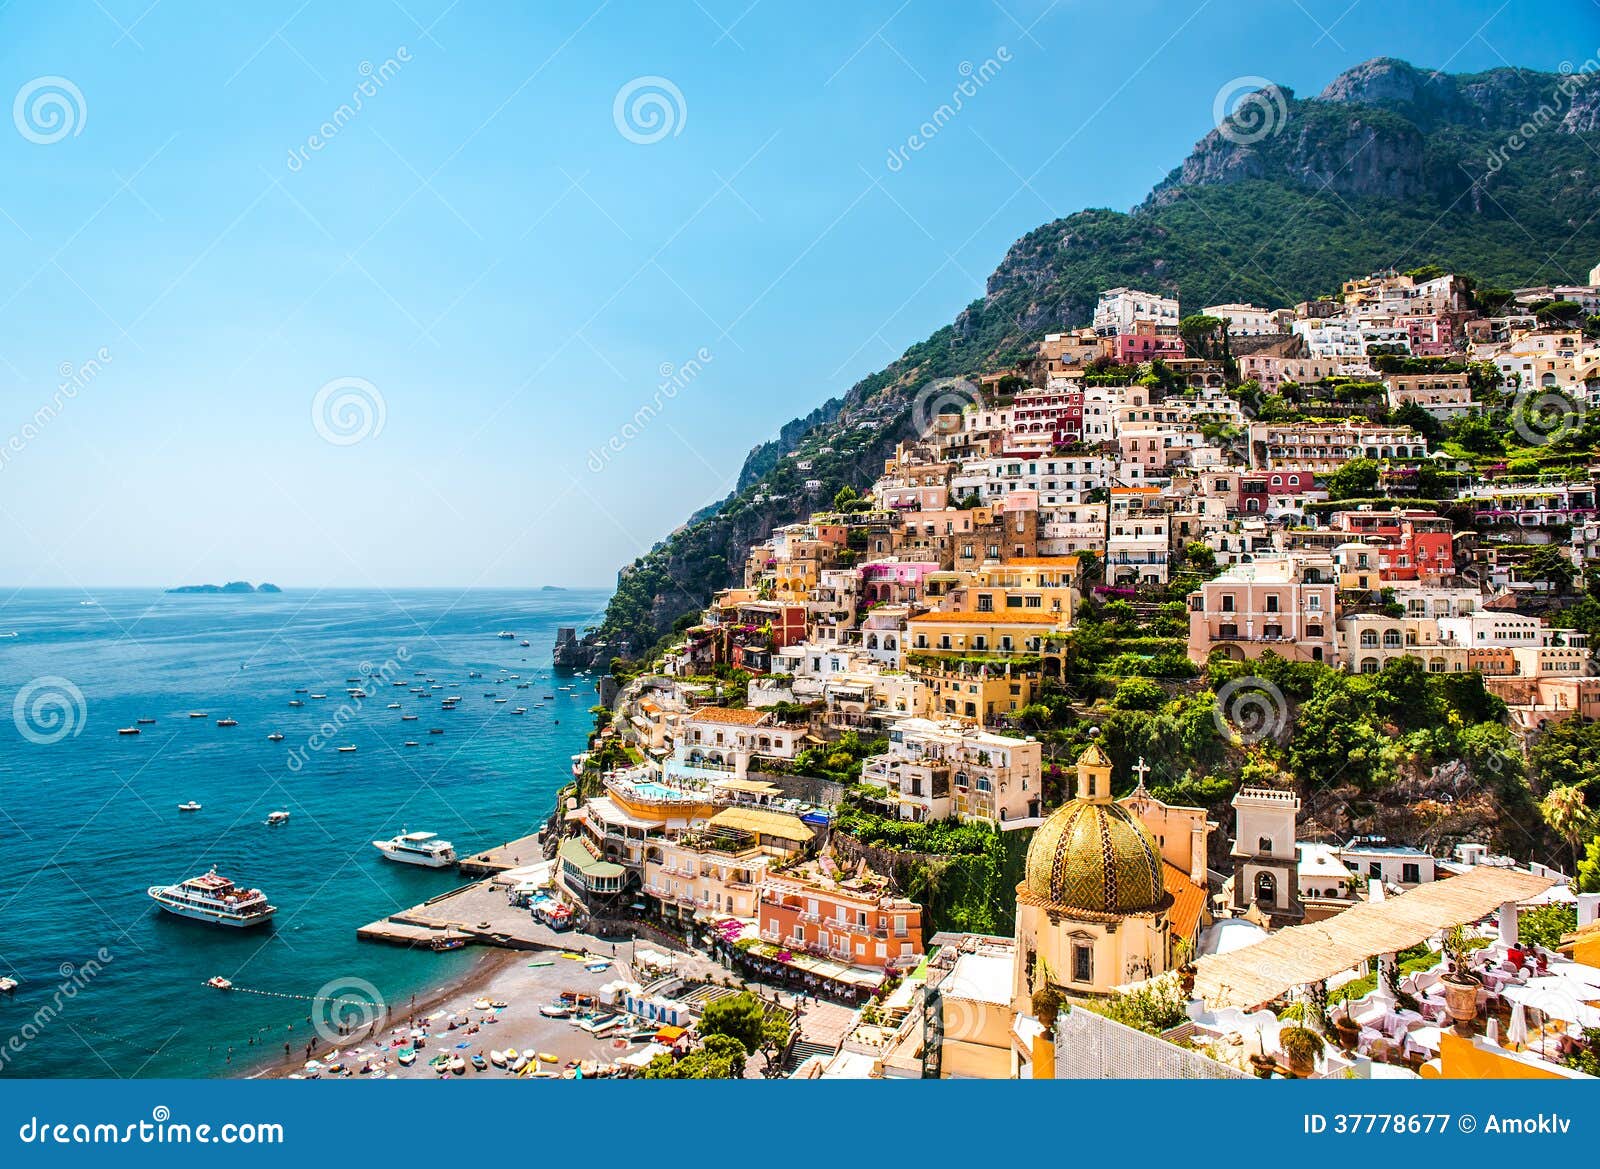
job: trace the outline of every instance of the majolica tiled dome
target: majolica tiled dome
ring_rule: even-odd
[[[1099,913],[1126,914],[1155,909],[1165,898],[1160,849],[1148,831],[1128,809],[1109,800],[1108,787],[1087,798],[1081,794],[1054,812],[1036,831],[1027,853],[1024,887],[1036,897],[1056,905]],[[1093,746],[1079,763],[1081,775],[1086,765],[1097,770],[1104,756]],[[1109,785],[1109,762],[1104,765]]]

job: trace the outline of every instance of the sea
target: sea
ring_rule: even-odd
[[[407,830],[438,832],[463,856],[537,831],[587,737],[596,678],[550,666],[557,628],[594,624],[607,599],[602,590],[295,590],[272,594],[169,594],[156,590],[22,590],[0,598],[0,972],[20,985],[0,998],[0,1077],[204,1077],[236,1075],[301,1052],[316,1028],[383,1010],[400,1017],[418,994],[464,973],[476,959],[472,948],[439,954],[357,941],[356,928],[464,883],[455,870],[429,870],[386,861],[370,843]],[[146,889],[200,875],[214,866],[227,878],[265,891],[278,912],[266,927],[228,930],[159,911]],[[232,981],[235,992],[205,986],[216,975]],[[265,823],[274,810],[291,814],[283,825]],[[462,696],[457,710],[441,709],[449,695]]]

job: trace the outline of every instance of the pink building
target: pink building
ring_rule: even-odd
[[[899,604],[917,601],[923,594],[922,582],[926,575],[940,571],[940,565],[936,562],[915,561],[907,562],[886,560],[869,562],[862,569],[862,597],[869,604],[889,603]]]
[[[1116,357],[1119,364],[1129,365],[1161,359],[1166,360],[1181,358],[1184,354],[1183,340],[1175,333],[1160,333],[1151,322],[1137,321],[1134,332],[1118,335],[1115,339]]]
[[[1266,514],[1270,509],[1270,500],[1272,496],[1288,495],[1293,496],[1304,495],[1315,488],[1315,476],[1309,471],[1243,472],[1239,477],[1238,510],[1245,514]]]
[[[1216,649],[1235,661],[1254,659],[1269,650],[1286,659],[1335,663],[1337,578],[1331,556],[1298,554],[1234,565],[1189,595],[1190,623],[1188,654],[1192,661],[1203,664]]]
[[[1059,446],[1077,442],[1082,435],[1084,396],[1082,390],[1056,390],[1029,390],[1018,394],[1012,404],[1006,447],[1009,452],[1048,446]]]

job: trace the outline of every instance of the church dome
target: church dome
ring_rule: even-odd
[[[1153,838],[1130,810],[1109,800],[1109,764],[1097,747],[1091,746],[1079,763],[1080,795],[1052,813],[1036,831],[1026,857],[1024,889],[1038,899],[1060,907],[1110,914],[1128,914],[1156,909],[1165,898],[1161,851]],[[1103,784],[1087,784],[1086,775],[1103,771]]]

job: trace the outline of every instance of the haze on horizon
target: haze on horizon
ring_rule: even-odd
[[[1356,4],[1342,16],[1285,6],[1135,0],[1112,8],[1014,0],[953,13],[926,0],[842,6],[808,29],[774,5],[737,0],[535,13],[421,0],[315,4],[295,12],[141,0],[30,1],[0,10],[0,55],[14,123],[0,123],[0,385],[0,585],[15,587],[155,586],[266,579],[286,588],[595,586],[732,485],[747,450],[953,318],[1018,235],[1085,206],[1131,207],[1213,126],[1213,101],[1230,83],[1255,77],[1313,94],[1349,65],[1383,54],[1461,73],[1512,63],[1548,71],[1596,52],[1597,10],[1525,21],[1490,2]],[[890,158],[974,72],[985,78],[959,115],[893,165]]]

